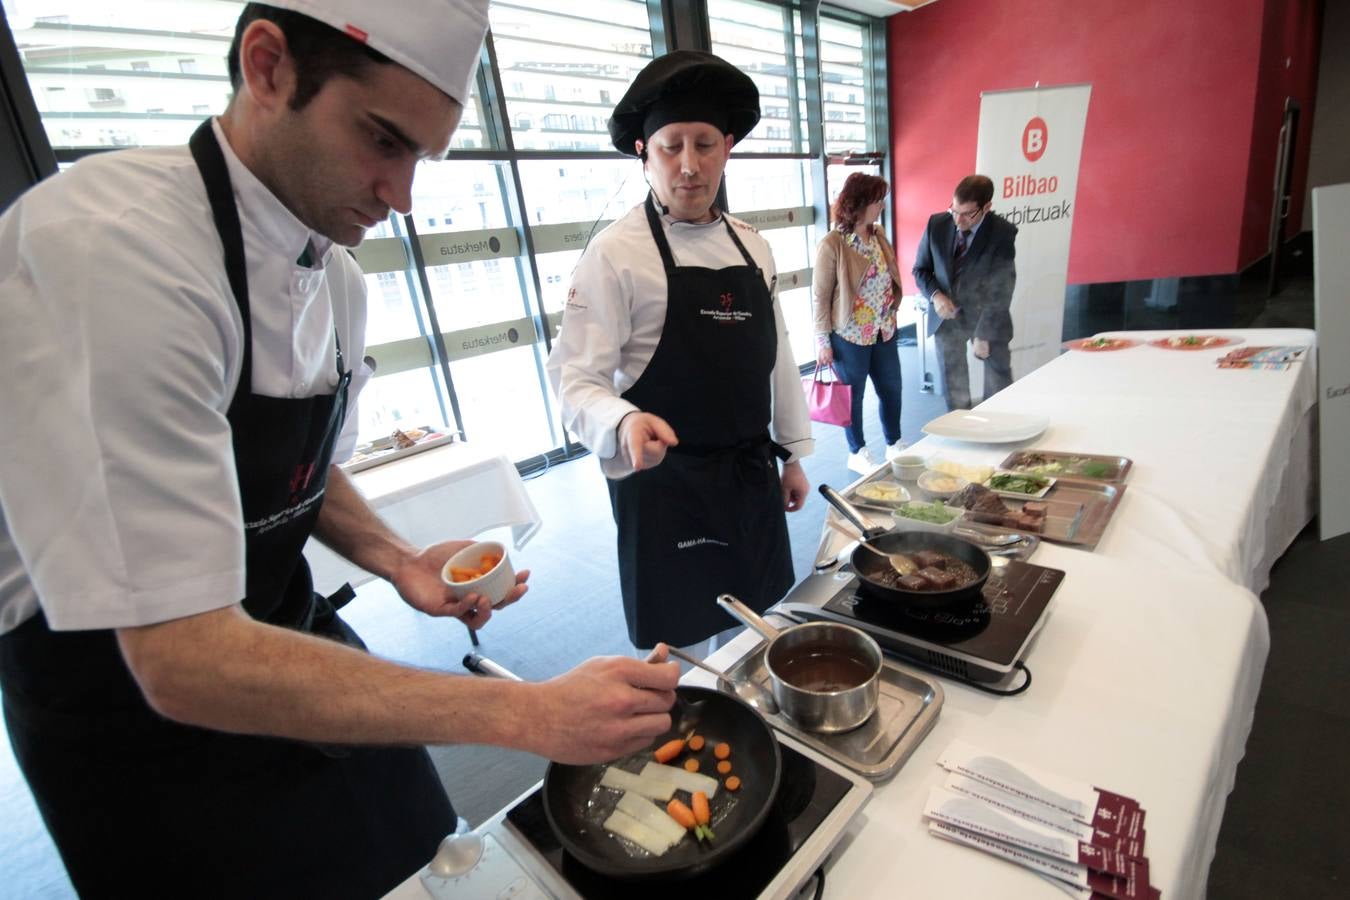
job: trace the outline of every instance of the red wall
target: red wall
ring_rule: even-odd
[[[1304,130],[1310,126],[1317,53],[1315,0],[1188,0],[1163,4],[1059,0],[942,0],[888,20],[888,58],[892,137],[893,212],[900,260],[911,260],[927,216],[948,206],[953,186],[974,168],[981,91],[1081,83],[1092,83],[1080,168],[1068,277],[1070,284],[1235,272],[1264,252],[1270,205],[1274,146],[1286,91],[1304,103]],[[1300,173],[1306,172],[1307,134],[1300,140]],[[1269,145],[1269,160],[1252,159],[1254,146]],[[1286,55],[1295,59],[1292,69],[1282,69]],[[1263,121],[1255,121],[1260,98]]]
[[[1285,230],[1286,239],[1300,231],[1310,151],[1319,54],[1320,0],[1266,0],[1251,143],[1240,260],[1245,265],[1262,256],[1268,249],[1278,139],[1286,97],[1293,97],[1300,106],[1290,207]]]

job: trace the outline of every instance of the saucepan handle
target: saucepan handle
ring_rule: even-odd
[[[740,600],[729,594],[723,594],[718,597],[716,601],[725,611],[748,627],[762,635],[766,639],[772,641],[780,632]]]

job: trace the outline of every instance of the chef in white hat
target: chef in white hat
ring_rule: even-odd
[[[244,8],[229,56],[235,96],[222,116],[203,123],[187,146],[93,155],[31,190],[0,218],[0,422],[0,687],[11,744],[80,896],[378,897],[428,860],[457,819],[422,743],[476,743],[519,748],[565,762],[597,762],[637,749],[668,727],[677,668],[617,658],[594,660],[543,684],[510,683],[411,669],[366,654],[329,599],[316,596],[301,549],[311,534],[391,583],[413,608],[480,627],[491,611],[481,597],[451,600],[438,572],[462,541],[413,548],[380,522],[338,467],[353,444],[366,312],[364,278],[346,251],[392,210],[407,213],[415,164],[444,155],[468,98],[487,21],[487,0],[282,0]],[[508,602],[525,593],[525,572]]]

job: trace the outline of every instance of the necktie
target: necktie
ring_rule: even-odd
[[[968,247],[970,230],[962,229],[957,232],[956,239],[953,251],[953,280],[959,278],[965,254]]]

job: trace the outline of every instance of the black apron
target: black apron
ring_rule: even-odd
[[[772,414],[771,378],[777,355],[777,335],[772,298],[763,275],[727,220],[722,221],[746,264],[719,269],[677,266],[650,195],[644,209],[663,262],[668,285],[666,316],[657,349],[643,374],[622,396],[643,411],[665,418],[680,439],[658,466],[608,483],[616,525],[621,586],[629,637],[638,648],[651,648],[657,641],[689,645],[738,624],[714,603],[719,593],[731,593],[759,612],[780,599],[794,582],[777,458],[787,459],[787,452],[770,440],[768,427]]]
[[[82,897],[380,897],[426,862],[457,819],[424,748],[335,747],[218,732],[174,723],[151,711],[121,658],[113,630],[52,632],[41,612],[0,639],[0,687],[11,744],[75,887]],[[241,379],[228,412],[246,533],[246,610],[257,619],[364,647],[328,601],[316,595],[302,550],[319,516],[332,449],[343,422],[349,378],[338,347],[339,386],[336,394],[297,399],[262,397],[251,392],[251,326],[243,243],[225,160],[208,121],[190,139],[225,250],[225,265],[244,326]]]

